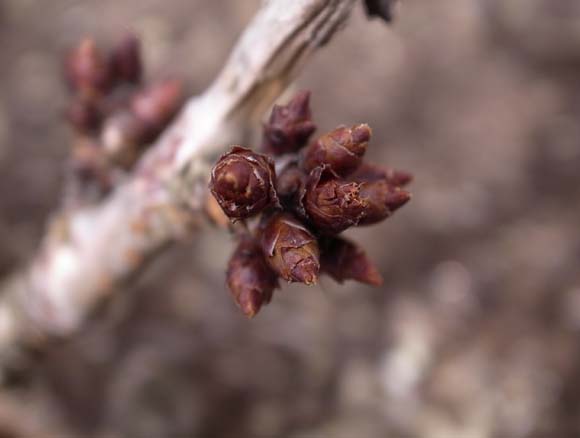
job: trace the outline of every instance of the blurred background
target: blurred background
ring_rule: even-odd
[[[232,244],[226,232],[210,229],[159,258],[140,279],[107,307],[76,338],[57,344],[10,387],[0,390],[0,437],[9,437],[345,437],[511,437],[572,436],[580,432],[580,232],[580,3],[574,0],[405,0],[392,27],[366,17],[359,3],[348,26],[307,66],[296,87],[311,89],[314,115],[321,133],[343,123],[368,122],[375,130],[369,153],[372,160],[414,172],[413,201],[382,225],[347,233],[360,241],[380,266],[385,286],[375,289],[348,282],[340,287],[327,277],[316,287],[285,286],[252,322],[245,319],[232,302],[224,284],[224,271]],[[0,5],[0,276],[6,276],[33,255],[49,213],[59,201],[63,167],[72,137],[61,116],[68,97],[61,76],[61,54],[88,33],[107,46],[131,28],[142,38],[149,77],[170,73],[184,77],[192,95],[205,89],[219,70],[236,39],[259,6],[258,1],[1,0]]]

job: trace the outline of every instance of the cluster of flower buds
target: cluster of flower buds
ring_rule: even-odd
[[[71,160],[72,176],[88,187],[97,187],[99,192],[105,193],[119,176],[130,169],[148,145],[158,137],[179,109],[183,100],[182,82],[174,79],[164,79],[145,85],[142,78],[143,72],[139,41],[135,35],[128,34],[107,52],[100,49],[92,39],[86,38],[67,54],[64,66],[66,80],[72,95],[66,114],[68,120],[76,135]]]
[[[237,248],[231,258],[227,275],[227,283],[234,299],[245,315],[252,318],[264,304],[269,303],[280,279],[310,285],[316,283],[322,272],[340,282],[350,279],[376,286],[382,284],[382,278],[378,270],[362,249],[354,243],[338,235],[349,227],[374,224],[389,217],[410,199],[410,193],[402,188],[413,179],[409,173],[367,163],[363,159],[372,133],[367,124],[359,124],[351,127],[341,126],[310,142],[310,138],[316,128],[312,120],[308,92],[299,92],[286,106],[274,106],[270,117],[263,129],[262,154],[236,145],[218,160],[211,172],[210,190],[224,214],[234,222],[243,222],[243,232]]]

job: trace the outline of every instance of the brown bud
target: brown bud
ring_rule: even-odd
[[[135,116],[143,122],[147,126],[149,135],[147,142],[154,140],[165,127],[166,125],[176,113],[181,105],[183,98],[183,92],[181,80],[168,79],[155,83],[134,96],[131,103],[131,109]]]
[[[413,176],[408,172],[363,162],[355,172],[349,178],[358,182],[372,182],[382,180],[386,181],[389,184],[400,187],[406,186],[408,184],[413,180]]]
[[[316,129],[316,125],[312,122],[312,118],[309,105],[310,91],[303,91],[296,94],[290,102],[286,106],[276,105],[273,107],[271,115],[268,122],[264,125],[263,138],[263,150],[276,155],[296,152],[306,144],[309,138]]]
[[[398,0],[365,0],[364,3],[366,8],[367,14],[370,17],[377,16],[383,19],[385,22],[390,23],[393,18],[393,9]]]
[[[260,309],[262,305],[270,302],[273,292],[278,286],[277,275],[270,269],[265,260],[259,244],[255,241],[246,237],[238,245],[230,260],[226,276],[228,286],[235,301],[245,315],[250,318],[256,315]]]
[[[243,219],[256,215],[270,205],[278,205],[278,200],[275,189],[275,172],[273,160],[266,156],[239,146],[234,146],[231,151],[222,156],[214,166],[211,173],[210,190],[224,211],[230,218]]]
[[[349,240],[337,237],[326,238],[321,245],[321,271],[327,273],[338,282],[341,283],[348,279],[376,286],[382,285],[383,279],[377,268],[368,257],[363,249]]]
[[[133,34],[127,34],[113,49],[110,60],[113,71],[117,80],[124,82],[136,84],[140,82],[142,74],[142,66],[140,52],[140,40]]]
[[[111,73],[109,65],[92,39],[87,38],[82,40],[78,47],[70,52],[66,60],[65,67],[65,71],[68,81],[73,89],[83,96],[92,98],[106,93],[110,87],[111,83]]]
[[[376,223],[381,221],[392,215],[398,209],[408,202],[412,198],[410,193],[398,187],[389,184],[383,180],[372,182],[364,182],[360,184],[360,197],[365,200],[367,205],[364,214],[359,221],[359,225],[367,225]]]
[[[284,279],[289,282],[300,282],[309,285],[316,283],[320,267],[319,256],[319,249],[317,240],[305,226],[288,213],[276,213],[265,221],[262,225],[261,236],[261,245],[267,261],[271,268],[275,271]]]
[[[276,191],[283,205],[290,210],[294,210],[300,206],[300,197],[304,190],[308,176],[301,168],[294,164],[290,164],[281,171],[277,178]]]
[[[314,168],[325,165],[337,175],[343,177],[347,176],[353,172],[359,167],[371,136],[371,132],[370,127],[366,124],[360,124],[350,128],[342,126],[322,136],[304,150],[304,154],[302,158],[302,166],[308,172],[312,171]]]
[[[88,133],[97,130],[101,122],[102,117],[98,108],[94,102],[81,99],[75,99],[69,107],[66,113],[66,117],[73,128],[77,131],[83,133]]]
[[[348,182],[336,179],[333,174],[324,168],[318,167],[311,172],[302,201],[308,217],[322,234],[335,234],[357,224],[363,215],[367,205],[366,201],[360,197],[360,183],[354,182]]]

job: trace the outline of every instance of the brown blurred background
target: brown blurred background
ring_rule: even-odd
[[[572,436],[580,434],[580,236],[578,232],[580,189],[580,4],[575,0],[404,0],[394,27],[367,18],[358,4],[349,24],[309,65],[296,86],[313,90],[313,110],[321,132],[341,123],[369,122],[374,129],[371,159],[414,172],[413,201],[383,225],[352,232],[379,264],[387,283],[379,290],[350,283],[340,286],[325,278],[319,287],[285,286],[255,320],[246,321],[234,306],[224,286],[224,270],[232,244],[226,233],[211,229],[159,258],[132,288],[109,305],[78,337],[54,347],[8,388],[0,390],[0,437],[333,437],[503,437]],[[258,1],[144,0],[3,0],[0,4],[0,276],[20,267],[34,252],[50,210],[57,204],[71,136],[61,118],[67,95],[61,80],[61,54],[88,33],[106,45],[131,28],[142,37],[149,76],[172,73],[185,77],[191,93],[201,92],[218,72],[236,38],[258,8]]]

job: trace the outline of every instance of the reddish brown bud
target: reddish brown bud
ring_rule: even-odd
[[[350,179],[360,182],[372,182],[382,180],[386,181],[389,184],[400,187],[407,185],[413,180],[413,176],[408,172],[371,164],[363,162],[355,172],[350,177]]]
[[[277,193],[283,205],[289,209],[293,210],[300,205],[300,197],[304,190],[306,183],[308,177],[303,170],[294,164],[290,164],[283,169],[277,179],[277,183],[276,187]]]
[[[226,276],[228,286],[235,301],[245,315],[250,318],[256,315],[260,309],[262,305],[270,302],[273,292],[278,286],[277,275],[270,269],[265,260],[264,256],[258,243],[251,239],[246,238],[239,243],[230,260]]]
[[[82,40],[78,47],[70,52],[66,60],[65,67],[65,72],[71,87],[85,97],[92,97],[103,94],[110,88],[111,82],[111,73],[109,65],[92,39],[87,38]]]
[[[79,132],[84,133],[88,133],[94,131],[99,127],[102,117],[98,108],[94,102],[80,99],[75,99],[71,104],[66,113],[66,116],[72,127]]]
[[[142,74],[142,66],[140,52],[140,40],[133,34],[127,34],[113,49],[110,60],[113,71],[117,80],[124,82],[136,84],[140,82]]]
[[[392,215],[398,209],[408,202],[411,198],[411,193],[389,184],[385,180],[365,183],[360,183],[360,195],[367,203],[364,214],[361,218],[359,224],[364,225],[374,224],[383,220]]]
[[[231,151],[222,156],[213,167],[211,174],[210,188],[212,193],[224,211],[230,218],[239,219],[244,219],[259,213],[270,205],[278,205],[278,200],[275,189],[275,172],[273,160],[266,156],[238,146],[234,146]]]
[[[382,285],[383,279],[378,270],[366,254],[364,250],[352,242],[338,237],[326,238],[321,245],[321,271],[327,273],[338,282],[341,283],[348,279],[376,286]]]
[[[358,223],[364,213],[367,203],[360,195],[360,184],[356,182],[347,182],[338,180],[327,170],[319,167],[313,170],[310,174],[302,202],[308,217],[321,233],[332,234],[338,233]]]
[[[320,254],[317,240],[305,226],[288,213],[276,213],[264,222],[261,237],[261,245],[267,261],[271,268],[287,281],[304,283],[310,285],[317,282],[320,265],[319,258]]]
[[[263,140],[263,149],[268,152],[277,155],[296,152],[306,144],[309,138],[316,129],[315,125],[312,121],[311,111],[309,105],[310,91],[303,91],[296,94],[290,102],[286,106],[274,105],[269,121],[264,125]]]
[[[345,177],[352,173],[359,167],[371,136],[371,132],[370,127],[366,124],[360,124],[350,128],[342,126],[322,136],[316,141],[308,146],[304,151],[304,155],[302,161],[302,165],[307,172],[311,172],[314,168],[325,165],[337,175]]]
[[[147,125],[149,133],[148,141],[152,141],[157,136],[176,113],[181,105],[183,98],[183,91],[181,81],[170,79],[157,82],[135,95],[132,100],[131,104],[131,108],[136,117]]]

